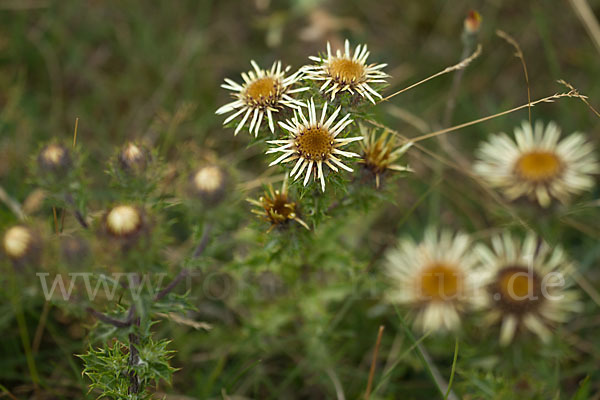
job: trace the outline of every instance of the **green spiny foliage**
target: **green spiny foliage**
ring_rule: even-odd
[[[174,351],[166,349],[170,342],[164,339],[154,342],[151,337],[139,338],[139,343],[134,345],[137,352],[135,362],[131,361],[131,346],[119,341],[115,341],[111,344],[95,349],[91,346],[87,353],[79,356],[84,362],[83,374],[91,380],[90,389],[92,393],[101,393],[97,398],[141,400],[151,398],[150,393],[145,390],[148,385],[158,385],[160,379],[171,384],[172,374],[177,370],[170,366],[168,362],[172,357]],[[131,379],[137,380],[141,389],[136,393],[131,392]]]

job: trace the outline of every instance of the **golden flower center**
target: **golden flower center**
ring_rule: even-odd
[[[276,94],[278,90],[279,82],[275,78],[271,77],[264,77],[255,80],[248,85],[245,91],[245,95],[249,100],[254,102],[263,103],[272,96]]]
[[[110,232],[116,235],[127,235],[133,233],[141,224],[141,216],[136,208],[126,205],[120,205],[122,206],[117,206],[112,209],[107,216],[107,226]]]
[[[331,154],[333,149],[334,139],[330,132],[325,127],[309,127],[300,132],[296,137],[295,141],[295,145],[299,155],[309,160],[316,161],[323,161],[328,159]]]
[[[508,312],[517,313],[523,313],[530,310],[537,305],[542,298],[541,287],[541,279],[534,271],[523,266],[516,265],[504,267],[499,271],[495,281],[491,288],[493,299],[498,307]]]
[[[360,63],[356,61],[345,58],[336,58],[329,62],[329,74],[333,77],[339,79],[343,83],[350,83],[359,81],[363,76],[365,72],[364,66]]]
[[[523,275],[519,273],[513,272],[509,272],[503,274],[500,279],[500,287],[503,294],[507,296],[511,299],[515,301],[522,301],[526,297],[530,290],[530,285],[532,284],[532,280],[527,275]]]
[[[563,164],[560,158],[553,152],[541,151],[533,151],[523,154],[517,161],[515,167],[515,171],[522,179],[537,183],[547,181],[556,177],[563,171]]]
[[[219,167],[213,166],[208,166],[202,168],[198,170],[194,177],[194,183],[197,189],[203,192],[212,192],[220,188],[223,181],[223,174]]]
[[[461,272],[454,266],[450,264],[440,263],[436,263],[422,270],[420,277],[420,287],[422,297],[428,300],[439,301],[445,301],[457,296],[461,292],[463,276]]]
[[[7,255],[12,258],[20,258],[26,253],[32,238],[30,233],[27,228],[20,226],[16,226],[11,228],[5,233],[4,240],[4,248]]]

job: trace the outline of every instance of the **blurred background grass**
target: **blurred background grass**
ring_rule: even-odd
[[[388,63],[390,93],[459,61],[462,50],[461,36],[464,17],[474,8],[484,16],[480,39],[484,53],[465,71],[452,124],[468,121],[526,103],[527,92],[521,64],[513,55],[514,49],[494,34],[497,28],[509,32],[519,43],[527,60],[532,100],[565,90],[554,81],[562,77],[591,98],[592,104],[600,105],[600,56],[568,1],[478,0],[367,1],[361,0],[145,1],[0,0],[0,183],[17,201],[24,202],[32,192],[27,167],[39,144],[52,138],[71,141],[75,118],[79,118],[78,141],[88,155],[86,174],[98,198],[103,198],[103,173],[108,155],[127,140],[141,138],[157,147],[175,173],[183,164],[176,162],[183,154],[190,158],[206,149],[235,158],[246,148],[247,138],[221,128],[222,118],[214,115],[216,108],[229,100],[228,93],[218,87],[226,76],[238,81],[239,73],[248,70],[252,58],[264,67],[279,59],[296,69],[307,62],[307,57],[324,50],[327,40],[339,46],[347,36],[354,43],[367,43],[372,53],[369,61]],[[176,375],[174,386],[163,390],[195,398],[219,398],[223,386],[233,393],[249,367],[254,377],[242,391],[253,398],[335,398],[338,378],[349,399],[364,391],[378,320],[364,320],[372,305],[344,301],[327,315],[337,334],[321,341],[318,311],[293,335],[282,338],[276,323],[271,333],[250,325],[239,331],[220,329],[207,333],[174,328],[162,333],[173,338],[177,354],[174,365],[184,369]],[[71,354],[83,352],[85,340],[80,321],[73,321],[53,309],[47,325],[48,334],[36,358],[41,374],[61,388],[47,398],[83,398],[86,383],[80,374],[80,364]],[[434,188],[434,195],[406,221],[407,230],[418,232],[426,222],[440,222],[476,230],[487,224],[488,199],[482,199],[459,172],[449,172],[450,178]],[[377,118],[408,137],[440,128],[453,76],[448,74],[377,107]],[[0,383],[13,389],[31,384],[9,304],[0,319],[3,341],[0,365]],[[555,120],[567,131],[586,131],[596,144],[600,142],[598,119],[577,99],[563,99],[554,104],[543,104],[533,108],[534,119]],[[597,356],[590,356],[557,377],[555,366],[542,358],[539,370],[526,372],[551,381],[528,379],[529,393],[536,393],[536,384],[553,394],[561,386],[563,396],[574,392],[579,378],[591,373],[598,390]],[[416,359],[395,369],[391,383],[378,394],[386,398],[433,398],[435,392]],[[577,229],[554,225],[552,237],[566,240],[590,272],[598,254],[598,211],[579,218],[589,236]],[[452,133],[466,159],[472,159],[472,149],[490,132],[507,131],[527,117],[527,109]],[[395,232],[396,227],[386,227],[385,217],[400,217],[429,188],[432,171],[425,167],[402,189],[409,202],[387,215],[372,215],[383,231]],[[465,375],[461,379],[483,387],[474,398],[495,398],[487,392],[510,394],[518,380],[514,377]],[[251,180],[263,173],[267,162],[256,150],[245,160],[237,160],[242,179]],[[588,315],[597,319],[583,334],[596,355],[600,345],[592,330],[598,325],[597,313],[590,307]],[[454,341],[429,344],[442,353],[442,365],[450,366]],[[33,332],[42,312],[41,302],[24,305]],[[2,227],[14,222],[16,218],[2,205],[0,215]],[[589,0],[597,15],[600,11],[600,1]],[[589,280],[598,283],[598,272],[590,273]],[[40,216],[51,221],[51,211],[45,210]],[[382,347],[393,347],[391,334]],[[268,361],[257,362],[269,349]],[[417,168],[428,163],[410,160]],[[464,356],[477,358],[466,349]],[[465,198],[454,195],[458,189]]]

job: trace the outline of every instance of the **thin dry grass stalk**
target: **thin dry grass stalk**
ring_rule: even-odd
[[[173,312],[168,313],[157,313],[156,315],[163,318],[171,320],[179,324],[191,327],[197,330],[205,330],[207,331],[213,329],[212,325],[208,323],[200,321],[196,321],[179,315]]]
[[[474,53],[469,56],[469,57],[454,65],[446,68],[443,70],[420,81],[396,92],[382,99],[380,103],[388,100],[397,95],[407,91],[416,87],[428,81],[448,73],[466,68],[467,66],[481,54],[482,50],[481,44],[478,44],[477,48]]]
[[[525,77],[527,88],[527,92],[529,108],[529,120],[530,124],[532,123],[531,108],[531,99],[530,86],[527,67],[525,62],[524,55],[517,41],[511,36],[505,32],[501,30],[497,30],[496,33],[498,36],[506,41],[515,48],[515,57],[519,58],[521,62]]]
[[[255,188],[262,187],[260,186],[281,182],[285,179],[286,174],[276,174],[278,175],[266,176],[262,176],[247,182],[238,185],[238,189],[243,192],[249,191]]]
[[[581,96],[575,96],[577,97],[584,102],[593,113],[600,118],[600,113],[588,102],[587,97],[588,96],[584,96],[580,95]],[[579,94],[579,91],[575,88],[569,83],[561,79],[556,81],[558,82],[558,83],[563,85],[570,89],[571,91],[576,93]]]
[[[343,387],[337,375],[333,369],[329,367],[326,371],[327,374],[332,381],[333,382],[336,393],[336,399],[339,400],[345,400],[345,393],[344,395]]]
[[[74,148],[76,147],[77,139],[78,126],[79,118],[77,117],[76,116],[74,130],[73,143],[72,147]]]
[[[379,328],[378,334],[374,351],[371,365],[368,380],[367,386],[365,394],[365,400],[369,400],[374,376],[379,349],[384,329],[383,324]]]
[[[47,320],[48,315],[50,308],[52,305],[47,299],[44,303],[43,309],[35,333],[33,341],[31,346],[33,355],[37,354],[41,343],[41,341]]]
[[[529,107],[532,107],[540,103],[550,103],[556,100],[564,97],[587,98],[586,96],[580,95],[576,90],[572,90],[564,93],[558,93],[517,107],[498,113],[475,120],[426,134],[413,138],[407,139],[413,143],[421,141],[447,133],[451,132],[470,126],[512,113],[519,110]]]
[[[571,5],[580,20],[584,26],[598,51],[600,52],[600,25],[591,8],[586,0],[570,0]]]
[[[57,211],[56,207],[52,207],[54,224],[55,232],[57,236],[59,233],[59,227],[58,222]]]
[[[0,186],[0,201],[2,202],[17,216],[19,220],[23,220],[25,217],[24,213],[20,204],[15,200],[5,191],[3,187]]]
[[[600,294],[583,276],[576,271],[572,273],[572,276],[575,281],[590,297],[599,307],[600,305]]]

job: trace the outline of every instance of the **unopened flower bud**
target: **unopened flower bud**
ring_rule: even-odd
[[[479,32],[482,20],[481,16],[476,10],[471,10],[468,15],[464,22],[464,29],[466,33],[471,34],[475,34]]]
[[[144,147],[133,142],[129,142],[120,152],[118,156],[118,160],[120,165],[122,169],[129,171],[139,171],[144,169],[147,165],[150,158],[150,154],[148,150]]]
[[[4,233],[3,244],[4,253],[13,261],[18,262],[32,261],[36,259],[40,252],[41,246],[41,241],[38,235],[34,231],[27,227],[21,225],[17,225],[10,228]]]
[[[202,198],[208,202],[217,202],[221,200],[225,191],[227,180],[227,174],[223,169],[215,165],[208,165],[200,168],[190,176],[190,188],[192,193]]]
[[[53,143],[43,147],[38,156],[38,162],[39,166],[42,171],[48,171],[56,173],[61,173],[66,171],[72,164],[71,156],[67,147]]]
[[[137,234],[142,228],[144,224],[144,218],[141,212],[135,207],[128,205],[118,205],[109,210],[105,217],[105,223],[107,232],[111,235],[117,238],[128,238]]]

